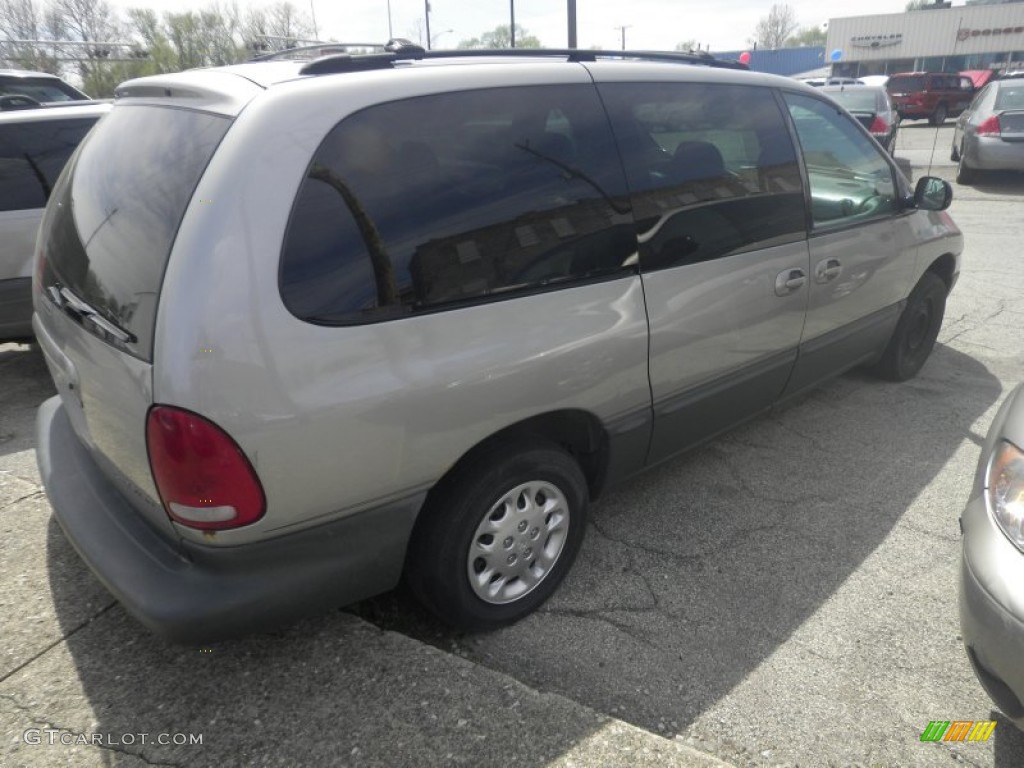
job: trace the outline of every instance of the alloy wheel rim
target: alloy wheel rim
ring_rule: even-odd
[[[483,516],[471,539],[466,564],[469,583],[475,595],[489,604],[507,604],[520,599],[537,588],[552,571],[564,548],[569,532],[569,507],[565,495],[551,482],[537,480],[520,484],[504,493]]]

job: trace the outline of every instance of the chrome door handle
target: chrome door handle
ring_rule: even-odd
[[[777,296],[785,296],[797,290],[805,284],[806,280],[806,274],[802,269],[796,268],[785,270],[778,274],[775,284],[775,292]]]
[[[837,259],[828,259],[818,262],[815,271],[815,278],[817,283],[825,283],[837,277],[841,274],[842,270],[841,262]]]

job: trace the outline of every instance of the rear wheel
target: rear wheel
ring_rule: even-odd
[[[406,579],[413,593],[429,610],[454,627],[468,631],[485,630],[512,623],[538,608],[555,590],[569,570],[583,540],[588,500],[587,483],[577,461],[551,442],[520,442],[498,445],[457,470],[433,491],[414,531],[406,567]]]
[[[944,124],[948,114],[946,105],[943,102],[937,105],[935,110],[929,119],[930,124],[934,126],[940,126]]]
[[[944,281],[932,272],[926,272],[911,293],[883,356],[873,369],[879,377],[894,381],[905,381],[915,376],[923,366],[933,349],[943,318],[948,289]]]

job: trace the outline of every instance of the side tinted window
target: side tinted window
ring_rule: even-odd
[[[806,165],[810,188],[812,219],[816,228],[840,225],[891,214],[899,210],[893,173],[880,148],[853,122],[833,105],[808,96],[787,93],[785,97],[796,129]]]
[[[398,101],[371,107],[345,119],[329,133],[317,151],[295,204],[282,254],[280,286],[285,305],[299,318],[326,323],[366,322],[453,303],[609,275],[634,268],[636,246],[625,185],[606,118],[592,86],[544,86],[467,91]]]
[[[53,120],[45,122],[16,123],[0,126],[0,211],[41,208],[45,205],[54,184],[67,160],[94,123],[95,119],[77,120]]]
[[[649,270],[698,262],[799,239],[807,234],[802,183],[794,147],[780,108],[771,90],[764,88],[681,83],[611,83],[599,87],[610,114],[632,194],[642,265]]]

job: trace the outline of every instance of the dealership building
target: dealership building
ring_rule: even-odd
[[[914,11],[896,14],[836,18],[829,21],[826,48],[833,62],[832,75],[855,77],[913,71],[956,71],[986,69],[1024,69],[1024,2],[991,5],[970,5]]]

